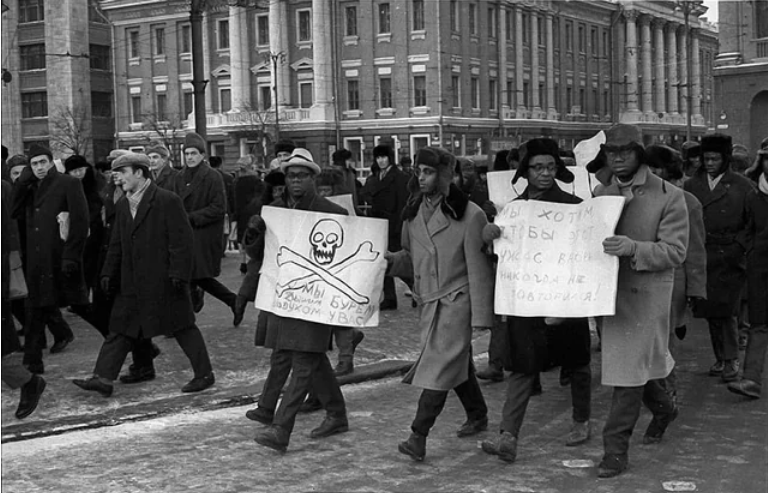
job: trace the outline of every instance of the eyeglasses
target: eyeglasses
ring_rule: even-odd
[[[311,173],[305,172],[292,172],[286,174],[286,179],[294,181],[297,180],[301,181],[305,180],[311,176]]]
[[[553,165],[537,165],[535,166],[529,167],[530,170],[539,175],[547,172],[552,175],[556,174],[557,167]]]

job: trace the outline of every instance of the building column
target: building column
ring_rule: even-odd
[[[202,19],[203,57],[204,58],[203,62],[205,78],[208,79],[211,77],[210,57],[211,52],[209,31],[210,27],[210,16],[208,12],[204,10]],[[205,90],[205,99],[206,113],[213,113],[213,90],[209,82]]]
[[[667,100],[668,108],[668,113],[674,118],[679,117],[678,104],[678,73],[677,66],[678,62],[677,57],[677,34],[676,36],[677,25],[669,23],[667,26],[667,56],[666,65],[668,69],[667,82],[668,96]]]
[[[507,103],[507,42],[505,20],[506,18],[504,4],[502,4],[499,9],[497,32],[498,32],[498,58],[499,74],[498,76],[500,91],[502,95],[501,101],[499,101],[499,108],[502,108],[501,116],[506,114],[502,110],[509,107]]]
[[[243,76],[243,55],[241,43],[241,38],[245,35],[247,38],[247,33],[241,32],[241,17],[245,16],[245,8],[234,5],[229,5],[229,20],[228,25],[230,45],[229,48],[230,59],[231,97],[231,112],[239,112],[242,108],[244,103],[243,98],[244,85]]]
[[[541,107],[541,95],[539,89],[539,72],[538,23],[538,17],[539,13],[533,9],[530,14],[530,26],[531,40],[530,44],[531,60],[531,77],[530,81],[532,98],[532,113],[531,117],[538,119],[543,117]]]
[[[526,118],[526,108],[524,104],[523,90],[524,90],[523,80],[524,74],[523,66],[524,62],[523,45],[523,17],[521,7],[515,5],[515,77],[517,112],[517,118]]]
[[[650,27],[651,19],[648,15],[640,17],[641,31],[642,69],[642,108],[646,121],[657,121],[658,118],[653,110],[653,93],[652,48],[651,29]]]
[[[653,24],[655,35],[655,39],[656,51],[655,55],[656,81],[656,92],[655,96],[656,100],[656,112],[660,114],[666,114],[665,72],[664,41],[664,21],[660,19],[655,19]]]
[[[554,13],[549,11],[545,14],[546,27],[546,68],[547,78],[546,82],[547,100],[547,119],[554,120],[558,119],[555,102],[555,82],[554,59],[554,43],[553,20]]]
[[[249,42],[248,27],[248,16],[246,8],[242,6],[243,12],[239,17],[240,31],[241,35],[239,40],[240,44],[241,57],[242,89],[242,107],[248,109],[253,109],[251,98],[251,81],[252,73],[250,72],[252,47]]]
[[[329,0],[312,0],[312,24],[314,71],[314,97],[313,106],[326,107],[331,107],[333,100],[333,65],[334,65],[330,34],[331,18]],[[332,114],[327,116],[332,118]]]
[[[638,105],[638,48],[636,22],[639,16],[639,12],[630,10],[623,13],[626,21],[626,40],[625,44],[627,72],[626,93],[626,111],[622,121],[627,122],[631,121],[635,122],[641,120],[641,115]]]
[[[692,75],[692,95],[693,99],[692,104],[693,121],[695,125],[704,125],[704,119],[701,110],[701,60],[699,50],[699,29],[693,29],[691,33],[692,53],[693,58],[692,63],[693,74]]]
[[[270,0],[269,9],[270,60],[272,76],[273,94],[276,100],[272,103],[279,107],[288,105],[290,100],[290,83],[288,41],[288,30],[285,24],[287,23],[287,8],[284,1],[276,0]]]
[[[684,26],[680,26],[677,32],[678,37],[679,57],[679,65],[678,69],[680,74],[679,105],[679,112],[683,115],[687,115],[687,103],[690,92],[689,86],[690,82],[687,65],[688,61],[688,51],[687,36]]]

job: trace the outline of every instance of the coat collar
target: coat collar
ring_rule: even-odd
[[[133,219],[131,231],[135,231],[139,225],[143,222],[147,215],[156,195],[157,185],[153,182],[151,180],[142,197],[137,210],[135,218]],[[128,207],[128,202],[126,199],[125,203]]]
[[[447,216],[459,221],[463,218],[465,212],[469,202],[469,197],[455,185],[451,184],[449,190],[448,196],[444,199],[440,205],[440,210]],[[418,215],[423,197],[419,191],[412,195],[403,211],[403,219],[409,221],[413,219]]]
[[[710,190],[706,172],[697,173],[691,180],[692,184],[691,189],[698,192],[694,194],[700,199],[703,208],[724,197],[736,180],[734,172],[728,169],[723,173],[722,177],[713,190]]]
[[[199,169],[195,172],[191,182],[187,185],[184,181],[182,170],[182,177],[180,177],[182,189],[179,197],[183,200],[199,187],[202,182],[206,180],[211,169],[207,162],[203,161],[198,165]]]

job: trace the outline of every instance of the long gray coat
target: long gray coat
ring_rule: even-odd
[[[602,333],[602,385],[623,387],[642,386],[650,380],[667,377],[675,364],[668,350],[671,303],[675,268],[683,263],[688,245],[689,223],[683,191],[652,174],[646,165],[641,165],[631,187],[634,197],[626,202],[616,230],[616,235],[624,235],[638,242],[635,257],[620,257],[615,317],[604,317]],[[621,195],[619,187],[613,182],[607,186],[599,185],[595,191],[596,196]]]
[[[701,204],[695,196],[688,192],[684,192],[685,201],[689,216],[689,222],[690,226],[688,247],[684,264],[675,269],[675,275],[672,304],[671,327],[676,328],[687,324],[689,317],[689,311],[687,305],[687,298],[692,297],[707,299],[707,258],[705,244],[706,233],[703,220],[703,213]]]
[[[472,327],[490,327],[493,323],[493,275],[489,258],[484,252],[481,231],[488,222],[483,211],[452,185],[449,195],[427,221],[424,217],[424,203],[411,204],[406,208],[402,234],[402,250],[395,254],[389,275],[414,279],[413,296],[420,303],[421,354],[403,381],[425,389],[450,390],[466,381],[469,373]]]

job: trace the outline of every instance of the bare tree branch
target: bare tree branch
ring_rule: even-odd
[[[90,126],[86,116],[85,108],[78,109],[74,109],[67,106],[62,106],[55,111],[52,118],[53,134],[51,137],[54,147],[62,151],[70,151],[75,154],[85,156],[89,151],[92,140],[92,136]]]
[[[183,129],[183,121],[180,113],[162,115],[158,115],[154,113],[144,114],[145,125],[157,135],[163,144],[171,153],[170,159],[173,165],[177,166],[181,163],[179,150],[180,146],[179,138],[183,139],[184,133],[180,131]],[[147,139],[150,141],[156,139]]]

